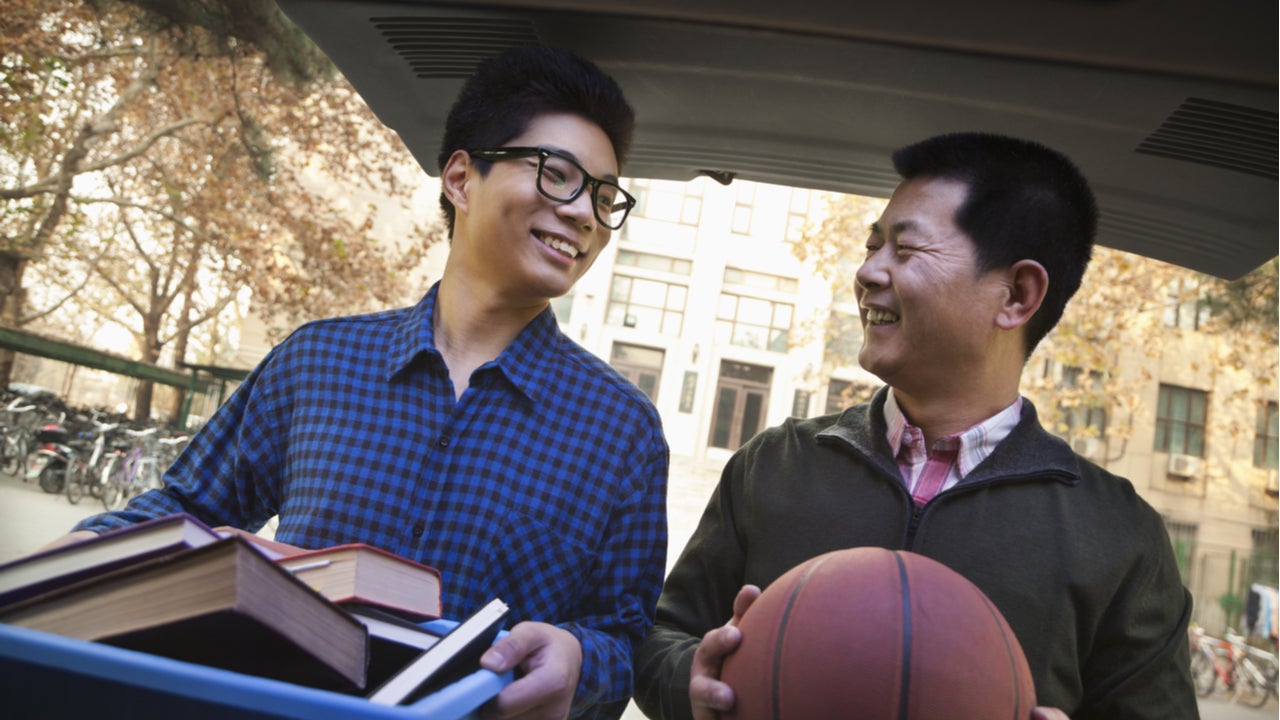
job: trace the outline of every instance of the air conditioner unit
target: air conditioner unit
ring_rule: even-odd
[[[1168,470],[1168,475],[1180,479],[1188,480],[1198,476],[1201,470],[1201,458],[1193,456],[1181,454],[1171,454],[1169,457]]]
[[[1102,456],[1103,448],[1103,443],[1101,439],[1093,437],[1080,437],[1071,439],[1071,446],[1074,452],[1089,459],[1096,459]]]
[[[1273,497],[1280,496],[1280,476],[1277,469],[1269,469],[1267,475],[1267,481],[1265,491],[1268,496]]]

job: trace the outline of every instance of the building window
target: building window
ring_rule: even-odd
[[[619,343],[615,343],[611,350],[610,364],[635,385],[652,401],[656,402],[665,352],[659,349]]]
[[[849,407],[862,403],[870,401],[877,388],[872,385],[832,378],[829,382],[824,414],[837,414]]]
[[[751,297],[723,293],[718,304],[716,328],[716,340],[720,343],[784,353],[788,350],[789,337],[792,321],[793,305]]]
[[[703,184],[700,179],[686,183],[640,179],[632,179],[628,190],[637,198],[637,204],[631,215],[662,221],[694,226],[699,225],[702,206]]]
[[[1205,429],[1207,422],[1208,393],[1202,391],[1162,384],[1159,389],[1154,450],[1175,454],[1205,457]]]
[[[1278,424],[1277,412],[1278,406],[1277,402],[1268,401],[1259,409],[1254,447],[1253,462],[1255,467],[1273,470],[1277,470]]]
[[[1069,402],[1059,402],[1059,408],[1069,436],[1073,437],[1082,436],[1105,437],[1107,425],[1106,410],[1102,400],[1105,380],[1104,375],[1097,371],[1090,371],[1086,374],[1081,368],[1069,366],[1064,367],[1061,383]]]
[[[692,260],[661,255],[624,250],[620,250],[614,264],[687,276],[691,274],[692,268]]]
[[[1280,564],[1277,557],[1277,546],[1280,535],[1275,527],[1261,529],[1257,528],[1252,530],[1252,550],[1249,563],[1249,573],[1250,583],[1256,583],[1274,586],[1280,569]]]
[[[793,403],[791,411],[791,417],[804,419],[808,417],[809,410],[812,396],[812,392],[801,389],[795,389],[793,397]]]
[[[678,337],[682,330],[683,317],[687,295],[687,286],[615,274],[611,284],[610,296],[605,319],[607,324],[626,327]]]
[[[812,191],[802,188],[792,188],[786,223],[785,238],[787,242],[795,243],[802,238],[807,225],[810,209],[811,200],[813,195]]]
[[[1165,301],[1163,322],[1166,327],[1190,330],[1198,330],[1210,317],[1210,307],[1204,292],[1197,281],[1189,279],[1178,279],[1170,286]]]
[[[722,277],[725,284],[741,286],[763,291],[793,294],[797,293],[799,288],[799,282],[796,278],[752,271],[727,266]]]
[[[1184,585],[1190,585],[1190,573],[1192,566],[1192,559],[1196,550],[1197,525],[1190,523],[1171,521],[1166,518],[1165,523],[1175,554],[1176,559]]]

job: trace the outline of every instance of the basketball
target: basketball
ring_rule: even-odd
[[[862,547],[826,553],[795,566],[767,587],[741,618],[742,643],[723,663],[721,679],[735,689],[735,710],[723,715],[744,720],[820,720],[826,718],[868,720],[1025,720],[1034,705],[1034,689],[1026,659],[1007,622],[985,594],[964,577],[937,561],[910,552]]]

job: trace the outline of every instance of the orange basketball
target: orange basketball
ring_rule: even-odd
[[[830,552],[801,563],[769,585],[741,619],[742,643],[725,661],[720,677],[736,691],[735,709],[726,716],[749,720],[818,720],[829,718],[871,720],[1026,720],[1035,704],[1034,689],[1026,659],[1007,622],[985,594],[964,577],[937,561],[909,552],[865,547]]]

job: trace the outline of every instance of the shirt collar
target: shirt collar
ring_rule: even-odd
[[[949,437],[958,440],[957,468],[961,477],[966,476],[993,452],[998,444],[1012,432],[1020,420],[1023,400],[1020,394],[1011,405],[987,419],[958,434]],[[893,389],[889,388],[883,410],[887,428],[886,435],[893,457],[897,457],[902,449],[903,442],[910,442],[912,436],[923,437],[919,430],[910,424],[897,402]]]
[[[540,389],[564,369],[557,360],[560,332],[553,312],[549,306],[528,324],[496,359],[484,364],[481,368],[495,367],[523,394],[531,401],[537,401]],[[420,357],[429,358],[428,362],[435,363],[440,372],[445,372],[443,359],[434,342],[433,320],[437,308],[439,281],[428,290],[420,301],[403,314],[393,340],[386,367],[388,381],[408,369]]]

